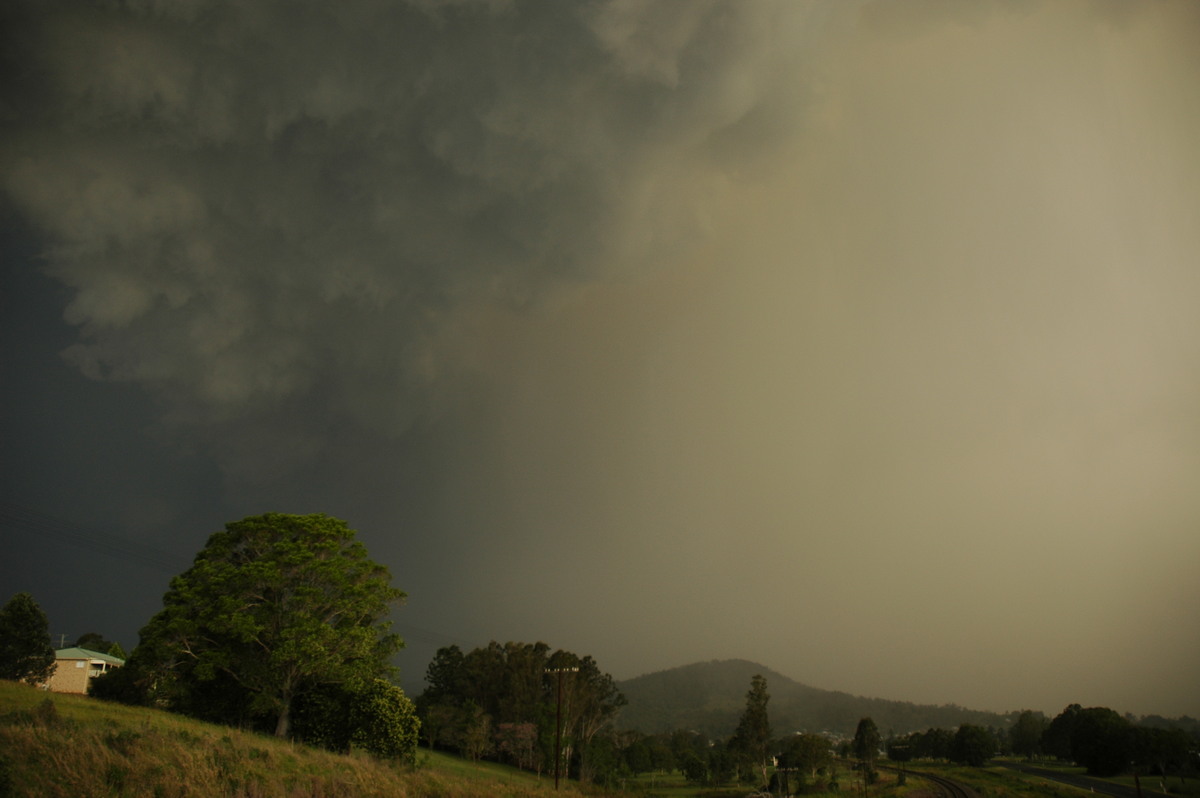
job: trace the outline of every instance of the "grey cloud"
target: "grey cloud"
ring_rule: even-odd
[[[717,3],[507,4],[213,4],[25,5],[27,79],[41,90],[24,92],[17,125],[6,134],[5,191],[48,237],[48,270],[75,291],[65,317],[83,333],[68,357],[93,377],[134,381],[166,396],[176,418],[223,422],[250,418],[258,426],[300,396],[325,402],[324,412],[385,431],[400,430],[429,409],[426,397],[459,368],[442,349],[464,308],[535,301],[549,286],[603,272],[618,250],[627,269],[633,229],[686,221],[654,215],[665,162],[742,119],[764,99],[755,92],[756,76],[771,71],[771,57],[756,50],[756,36],[783,12],[775,7]]]

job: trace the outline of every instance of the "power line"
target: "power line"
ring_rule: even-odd
[[[74,546],[128,562],[134,562],[173,575],[179,573],[183,564],[180,556],[172,554],[162,549],[91,528],[53,516],[22,504],[0,501],[0,529],[4,530],[6,536],[13,533],[32,538],[51,538]]]

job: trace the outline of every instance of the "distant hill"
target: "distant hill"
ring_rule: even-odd
[[[683,728],[722,738],[733,733],[745,705],[745,695],[755,674],[765,676],[770,699],[768,707],[771,724],[776,736],[796,731],[826,731],[851,737],[861,717],[871,716],[885,738],[892,733],[899,735],[932,727],[955,728],[964,723],[1000,727],[1009,726],[1017,713],[1007,715],[966,709],[955,705],[932,706],[856,696],[842,692],[828,691],[804,685],[759,664],[743,660],[717,660],[655,672],[618,683],[628,702],[616,724],[621,728],[657,733]]]

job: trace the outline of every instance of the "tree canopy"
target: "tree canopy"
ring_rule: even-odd
[[[14,595],[0,610],[0,678],[37,684],[48,680],[55,669],[55,652],[51,644],[48,621],[44,613],[28,592],[22,592]]]
[[[831,764],[833,760],[833,752],[829,739],[819,735],[804,733],[793,735],[784,742],[781,759],[782,766],[807,772],[809,777],[815,779],[818,770]]]
[[[992,734],[985,728],[971,724],[963,724],[957,730],[951,743],[950,752],[951,761],[975,767],[981,767],[996,754],[996,741]]]
[[[294,703],[300,694],[331,685],[362,692],[374,679],[391,674],[387,659],[403,644],[384,619],[390,607],[406,595],[390,585],[388,569],[370,560],[365,549],[345,522],[323,514],[301,515],[270,513],[227,524],[224,530],[212,535],[189,569],[173,579],[161,610],[141,632],[141,641],[128,666],[159,683],[160,698],[177,709],[231,722],[251,716],[272,718],[276,736],[288,736]]]
[[[1135,752],[1135,734],[1133,724],[1113,710],[1105,707],[1082,708],[1077,704],[1071,704],[1050,723],[1044,739],[1046,749],[1060,758],[1070,759],[1087,768],[1090,774],[1104,776],[1114,775],[1127,769]]]
[[[50,626],[42,609],[29,593],[17,593],[0,608],[0,679],[11,679],[15,682],[27,682],[31,684],[39,684],[46,681],[54,671],[54,648],[50,642]]]
[[[580,780],[597,780],[608,748],[607,734],[612,731],[612,722],[626,701],[609,674],[602,672],[593,658],[561,650],[552,652],[546,643],[492,643],[465,653],[456,646],[440,648],[426,670],[427,688],[417,701],[428,744],[450,748],[474,758],[494,753],[520,767],[553,769],[558,679],[562,678],[562,754]]]

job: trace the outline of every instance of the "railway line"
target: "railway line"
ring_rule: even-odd
[[[908,772],[912,775],[923,779],[936,786],[939,792],[948,798],[979,798],[978,794],[972,789],[958,782],[943,777],[921,772]]]
[[[935,787],[940,794],[946,798],[979,798],[979,794],[971,788],[959,782],[937,775],[925,772],[905,769],[903,772],[909,777],[923,779]],[[888,766],[880,766],[881,768],[894,772],[901,772],[899,768]]]

